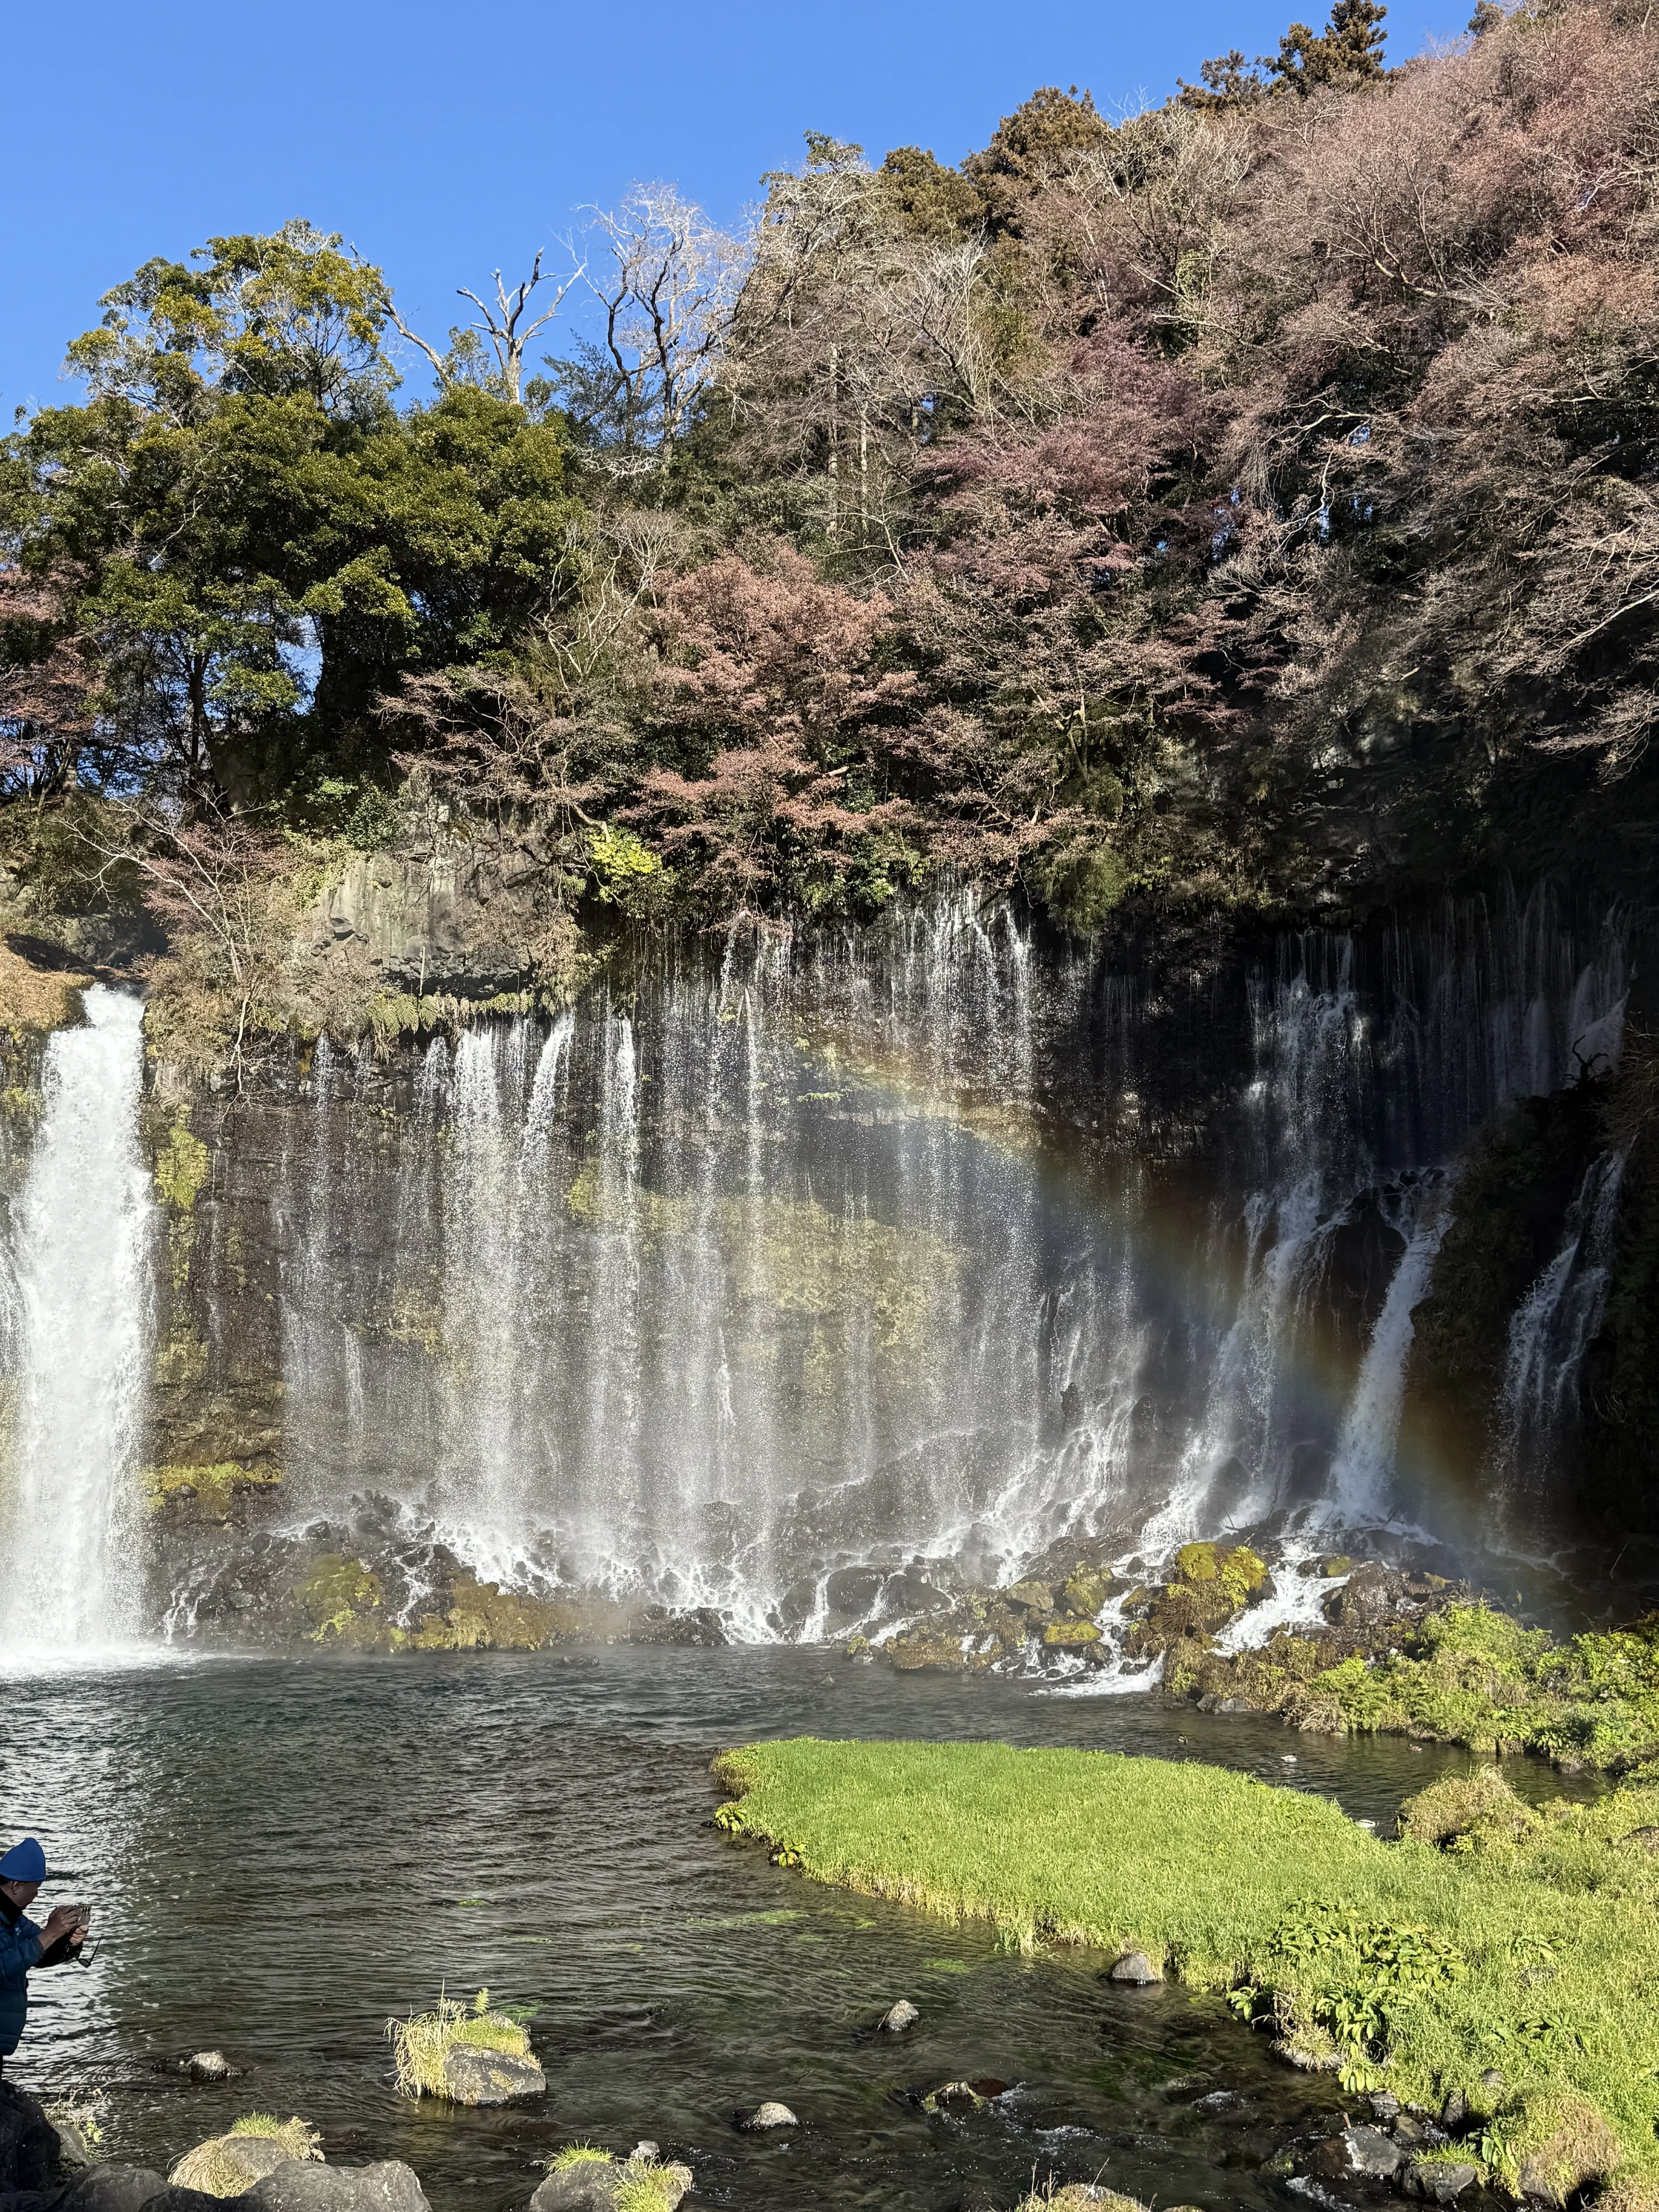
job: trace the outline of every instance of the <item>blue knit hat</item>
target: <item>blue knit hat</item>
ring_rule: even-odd
[[[40,1844],[34,1838],[27,1838],[0,1857],[0,1880],[38,1883],[46,1881],[47,1872],[46,1855]]]

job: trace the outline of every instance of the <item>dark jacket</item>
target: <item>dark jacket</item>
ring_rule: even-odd
[[[0,2057],[15,2051],[24,2028],[27,2007],[27,1973],[42,1960],[43,1948],[40,1932],[10,1899],[0,1894]]]

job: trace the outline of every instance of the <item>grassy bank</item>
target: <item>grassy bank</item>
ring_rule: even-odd
[[[1204,1765],[995,1745],[831,1742],[804,1738],[724,1753],[714,1772],[735,1799],[716,1818],[728,1832],[768,1841],[778,1858],[816,1879],[994,1926],[1011,1947],[1050,1941],[1146,1953],[1192,1985],[1225,1992],[1236,2012],[1272,2032],[1286,2057],[1340,2068],[1352,2087],[1380,2087],[1437,2110],[1454,2092],[1468,2100],[1471,2147],[1495,2179],[1562,2195],[1596,2178],[1639,2185],[1623,2202],[1646,2206],[1659,2176],[1659,1789],[1626,1789],[1589,1806],[1522,1807],[1493,1771],[1433,1787],[1405,1808],[1401,1841],[1379,1841],[1328,1802]]]

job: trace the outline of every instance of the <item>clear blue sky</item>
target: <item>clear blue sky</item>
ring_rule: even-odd
[[[752,198],[762,171],[795,161],[807,128],[861,142],[874,156],[896,143],[920,143],[951,161],[985,142],[1000,118],[1042,82],[1087,85],[1105,110],[1160,100],[1211,53],[1270,51],[1292,15],[1322,21],[1328,0],[1150,6],[1083,0],[88,0],[73,6],[16,0],[0,19],[0,60],[9,81],[6,204],[0,226],[0,424],[16,406],[70,396],[57,377],[65,341],[97,320],[96,299],[152,253],[181,257],[211,233],[270,228],[295,214],[341,233],[386,270],[409,319],[441,334],[457,309],[453,291],[501,264],[510,274],[571,227],[583,203],[611,204],[635,178],[665,178],[728,222]],[[1395,61],[1462,28],[1473,0],[1392,0],[1389,52]]]

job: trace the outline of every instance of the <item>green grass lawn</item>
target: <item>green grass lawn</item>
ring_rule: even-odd
[[[1236,2012],[1272,2033],[1287,2054],[1339,2067],[1351,2087],[1381,2087],[1437,2110],[1456,2090],[1481,2119],[1473,2141],[1495,2179],[1567,2188],[1618,2173],[1623,2207],[1658,2206],[1659,2003],[1659,1788],[1624,1789],[1589,1806],[1561,1803],[1534,1813],[1491,1770],[1434,1786],[1405,1808],[1402,1840],[1382,1842],[1324,1800],[1196,1763],[986,1744],[824,1741],[807,1737],[722,1754],[714,1771],[734,1797],[716,1816],[727,1832],[767,1841],[776,1858],[814,1878],[957,1919],[992,1922],[1007,1945],[1089,1944],[1112,1956],[1137,1948],[1192,1985],[1226,1991]]]

